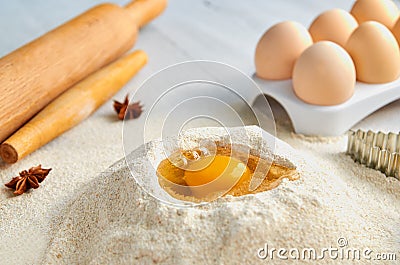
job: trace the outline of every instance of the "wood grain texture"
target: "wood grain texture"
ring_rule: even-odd
[[[68,88],[89,74],[114,60],[128,50],[135,43],[137,29],[131,16],[123,9],[115,5],[108,4],[98,6],[90,10],[43,36],[9,54],[0,60],[0,109],[0,143],[52,100]]]
[[[64,132],[78,124],[92,114],[94,111],[108,100],[130,80],[147,62],[147,55],[141,51],[137,51],[123,57],[98,71],[81,81],[54,100],[26,124],[3,143],[0,147],[0,154],[3,160],[8,163],[14,163],[60,135]]]
[[[139,4],[126,9],[113,4],[102,4],[95,7],[26,45],[0,59],[0,143],[51,101],[78,81],[119,57],[131,48],[136,40],[138,23],[144,24],[157,16],[165,8],[166,0],[141,0]]]
[[[135,0],[126,5],[125,8],[129,11],[130,15],[134,18],[135,22],[138,27],[141,27],[145,25],[155,18],[166,8],[167,2],[166,0]],[[141,12],[137,12],[137,10],[141,10]]]

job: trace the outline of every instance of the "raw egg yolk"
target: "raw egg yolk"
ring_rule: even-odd
[[[192,193],[197,197],[204,197],[215,192],[221,192],[225,193],[227,192],[238,183],[243,181],[245,179],[250,179],[251,173],[246,164],[235,158],[221,155],[217,155],[215,156],[210,156],[204,157],[190,164],[189,165],[184,174],[184,179],[187,185],[190,186]]]

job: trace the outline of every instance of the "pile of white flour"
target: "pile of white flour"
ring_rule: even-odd
[[[138,186],[124,160],[117,162],[78,193],[55,222],[51,234],[51,241],[43,258],[44,263],[93,264],[264,264],[271,261],[271,256],[261,259],[272,248],[298,249],[300,253],[298,262],[317,262],[300,256],[304,248],[314,248],[320,257],[323,248],[340,248],[341,244],[348,243],[342,249],[372,249],[371,257],[378,253],[395,253],[400,260],[400,232],[399,228],[400,212],[400,181],[354,163],[344,152],[346,141],[345,136],[321,142],[284,133],[280,135],[298,150],[292,149],[282,142],[278,141],[276,154],[283,156],[296,165],[302,177],[297,181],[285,181],[276,189],[262,193],[236,198],[223,198],[204,206],[185,208],[170,206],[160,202],[147,194]],[[149,178],[154,178],[154,172],[143,165],[147,158],[144,145],[127,158],[137,172]],[[286,264],[288,260],[280,260],[275,251],[272,262]],[[321,263],[329,264],[334,261],[326,254]],[[222,130],[207,130],[207,134],[222,135]],[[205,136],[206,130],[197,130],[197,136]],[[344,264],[352,262],[344,260],[335,261]],[[366,264],[362,256],[359,264]],[[250,131],[257,129],[249,126]],[[297,252],[291,252],[294,258]]]

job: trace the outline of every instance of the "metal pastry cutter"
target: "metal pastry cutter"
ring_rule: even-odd
[[[354,131],[350,130],[348,134],[348,139],[347,154],[351,156],[355,161],[367,166],[367,167],[375,169],[380,171],[388,176],[394,177],[400,180],[399,174],[400,170],[400,134],[392,133],[374,132],[370,131],[366,132],[361,130]]]

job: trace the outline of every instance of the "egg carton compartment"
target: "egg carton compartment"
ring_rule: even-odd
[[[338,136],[343,134],[349,130],[354,125],[370,114],[384,106],[400,98],[400,78],[393,82],[382,84],[368,84],[360,82],[356,83],[354,94],[349,100],[341,104],[333,106],[319,106],[306,103],[300,100],[295,94],[292,87],[292,80],[274,81],[266,80],[259,78],[254,74],[253,78],[260,88],[263,93],[275,99],[286,111],[292,122],[295,132],[307,135],[330,136]]]

